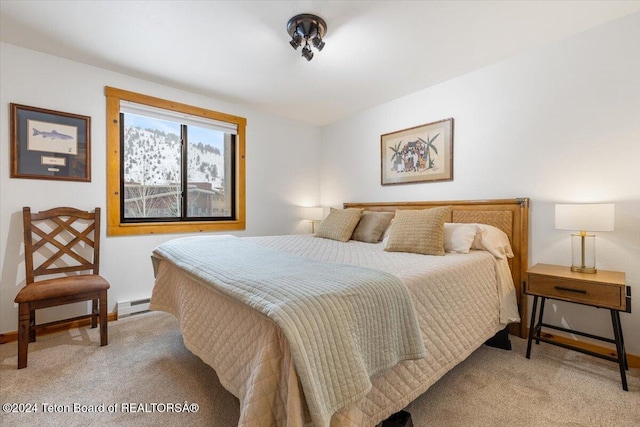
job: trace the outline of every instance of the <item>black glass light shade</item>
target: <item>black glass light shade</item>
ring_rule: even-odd
[[[319,51],[322,51],[325,45],[325,42],[319,37],[317,36],[313,38],[312,42],[313,46]]]
[[[296,34],[295,34],[290,42],[290,44],[296,51],[297,49],[297,48],[301,46],[302,42],[302,38],[300,35]]]
[[[307,45],[303,48],[302,52],[302,56],[309,61],[312,59],[314,55],[312,50],[310,49],[308,45]]]

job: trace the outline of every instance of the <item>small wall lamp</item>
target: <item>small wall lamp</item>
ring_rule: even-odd
[[[311,222],[312,229],[312,233],[316,232],[315,231],[315,223],[321,221],[324,215],[324,207],[302,207],[302,213],[303,219],[307,220]]]
[[[595,235],[586,233],[589,231],[614,231],[615,204],[555,204],[555,229],[578,231],[578,234],[572,234],[572,263],[571,270],[584,273],[596,273],[595,244]]]

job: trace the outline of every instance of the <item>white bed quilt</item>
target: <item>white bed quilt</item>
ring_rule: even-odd
[[[414,302],[427,353],[424,359],[401,362],[389,371],[372,379],[373,389],[362,400],[334,415],[331,426],[372,426],[404,407],[505,325],[500,324],[500,288],[498,263],[489,253],[478,251],[465,255],[452,254],[441,257],[384,252],[380,244],[370,244],[352,241],[345,243],[303,235],[247,238],[252,242],[274,249],[320,260],[377,268],[395,275],[405,283]],[[223,295],[187,276],[170,263],[160,262],[150,308],[172,313],[179,319],[185,343],[190,350],[215,369],[223,386],[239,398],[241,407],[240,426],[301,426],[309,423],[307,407],[292,360],[288,344],[281,331],[269,318]]]
[[[277,323],[287,340],[314,424],[319,427],[329,427],[331,418],[334,413],[362,399],[371,390],[371,378],[390,369],[400,361],[424,358],[425,350],[413,303],[406,287],[396,276],[374,269],[344,264],[330,263],[267,248],[235,236],[194,236],[174,239],[159,246],[153,252],[154,257],[159,257],[170,262],[200,281],[267,316]]]

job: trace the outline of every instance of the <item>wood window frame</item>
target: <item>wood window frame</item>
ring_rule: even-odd
[[[246,229],[245,190],[245,141],[246,119],[244,118],[184,104],[114,88],[105,86],[107,121],[107,236],[177,233],[241,230]],[[236,195],[235,202],[236,218],[231,220],[201,221],[174,221],[131,223],[121,223],[121,214],[122,210],[120,192],[121,185],[120,120],[120,101],[128,101],[136,103],[225,122],[237,124],[236,151],[236,183],[235,187]]]

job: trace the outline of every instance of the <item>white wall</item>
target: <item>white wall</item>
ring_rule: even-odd
[[[346,201],[444,200],[528,197],[532,200],[530,223],[530,265],[541,262],[570,265],[570,232],[554,230],[554,204],[558,202],[614,202],[616,206],[615,231],[597,234],[597,268],[624,271],[633,293],[632,314],[621,315],[628,352],[640,355],[640,12],[607,25],[463,76],[377,107],[323,128],[322,142],[321,191],[323,205],[339,205]],[[454,180],[450,182],[380,186],[380,135],[449,117],[454,117]],[[609,311],[555,302],[546,309],[545,320],[612,337]]]
[[[0,332],[17,331],[17,309],[12,301],[24,282],[21,211],[23,206],[31,206],[34,211],[68,205],[89,210],[98,205],[104,209],[101,260],[101,273],[111,284],[109,295],[109,311],[113,311],[117,301],[150,296],[153,284],[153,275],[149,256],[153,247],[177,235],[106,237],[106,162],[105,127],[106,105],[103,86],[110,86],[236,115],[247,118],[246,159],[246,184],[247,228],[236,235],[256,235],[302,233],[309,232],[309,224],[300,220],[297,205],[314,205],[319,203],[319,162],[318,157],[319,128],[257,112],[251,109],[175,89],[7,44],[0,43],[0,56],[0,185]],[[92,182],[84,183],[9,178],[9,102],[83,115],[91,116]],[[38,311],[39,321],[56,320],[61,314],[76,315],[86,313],[86,305],[81,304],[71,308],[58,308]]]

